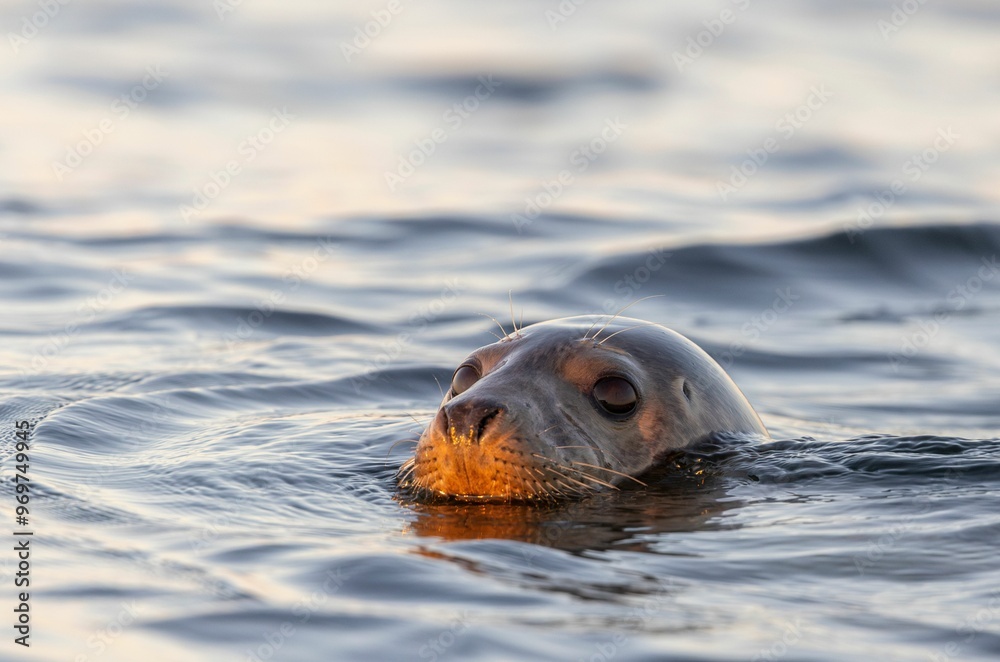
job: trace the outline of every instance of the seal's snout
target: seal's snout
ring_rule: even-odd
[[[475,398],[456,399],[443,406],[439,412],[435,423],[445,438],[449,439],[454,443],[478,444],[492,424],[508,410],[505,406],[492,401]]]

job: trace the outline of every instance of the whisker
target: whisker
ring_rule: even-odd
[[[653,298],[665,297],[666,295],[661,294],[657,295],[651,295],[636,300],[619,309],[594,335],[591,339],[596,340],[601,333],[619,316],[627,309],[643,301]]]
[[[486,317],[494,321],[500,329],[503,334],[504,334],[502,338],[499,337],[494,334],[492,334],[500,340],[500,341],[509,340],[509,336],[508,334],[500,322],[494,317],[490,315],[483,313],[477,313],[478,315]]]
[[[611,460],[624,467],[625,463],[620,460],[614,453],[593,441],[587,430],[586,426],[575,420],[571,412],[562,407],[559,407],[559,412],[564,415],[569,422],[580,432],[585,439],[592,441],[589,445],[591,451],[597,455],[599,460],[604,461],[606,456],[610,456]]]
[[[519,331],[515,318],[514,313],[513,301],[512,296],[512,290],[508,290],[509,300],[509,305],[514,337],[518,337]]]
[[[541,479],[540,482],[544,493],[546,497],[554,501],[555,501],[564,496],[566,492],[553,482],[550,477],[540,470],[536,471]]]
[[[592,325],[588,329],[585,333],[582,339],[585,340],[589,338],[590,333],[597,325],[603,319],[608,316],[605,314],[599,315]]]
[[[579,490],[563,482],[561,489],[552,479],[551,476],[546,475],[544,470],[540,467],[533,467],[534,473],[538,475],[539,480],[537,482],[542,489],[542,493],[549,499],[555,500],[567,494],[579,494]]]
[[[553,483],[556,485],[560,485],[570,494],[582,494],[581,490],[564,482],[563,480],[558,479]]]
[[[536,498],[541,497],[548,498],[548,495],[545,491],[544,484],[539,481],[531,475],[530,467],[517,465],[516,467],[526,489],[528,498]],[[527,473],[527,477],[521,471]]]
[[[580,477],[594,482],[612,489],[618,491],[621,489],[614,485],[598,479],[591,475],[581,471],[575,470]]]
[[[393,450],[398,444],[405,443],[409,443],[418,444],[420,439],[402,439],[394,442],[389,448],[387,454]]]
[[[563,469],[581,477],[608,487],[615,490],[620,490],[617,486],[601,480],[584,471],[565,465],[554,460],[538,454],[532,454],[536,457],[548,460],[560,469]],[[580,464],[584,466],[588,466],[599,469],[603,469],[603,467],[599,467],[582,463],[573,462],[573,464]],[[547,470],[554,471],[553,467],[546,467]],[[560,472],[556,472],[567,478],[571,478]],[[613,473],[620,473],[613,470],[607,469]]]
[[[388,464],[389,456],[394,448],[399,444],[404,443],[419,443],[419,440],[409,439],[403,439],[395,442],[391,445],[387,451],[384,462],[384,466]],[[414,458],[410,458],[407,462],[412,462]]]
[[[510,481],[510,474],[507,472],[505,472],[505,476],[507,488],[508,501],[513,493],[512,487]]]
[[[571,472],[581,477],[606,486],[617,491],[619,488],[613,485],[599,479],[586,472],[558,463],[554,462],[558,468]],[[560,472],[560,475],[563,475],[568,478],[573,479],[568,476],[566,476]],[[550,467],[546,468],[550,470],[554,470]]]
[[[549,482],[547,478],[541,470],[535,467],[527,467],[528,472],[536,476],[533,480],[540,489],[542,494],[548,498],[552,496],[549,490]]]
[[[617,456],[606,449],[595,449],[594,447],[585,445],[564,445],[562,446],[554,446],[555,449],[575,449],[598,450],[602,453],[608,455],[615,461],[621,465],[625,464]]]
[[[522,482],[520,483],[525,484],[525,478],[521,471],[521,467],[515,463],[513,466],[515,471],[517,472],[517,478]],[[514,498],[514,494],[512,490],[508,495],[508,499],[512,501]],[[520,491],[518,491],[518,496],[520,496]]]
[[[560,470],[555,472],[567,480],[570,480],[577,484],[582,486],[588,492],[592,492],[594,488],[587,484],[563,473]],[[584,473],[577,471],[577,475],[605,486],[617,491],[618,488],[611,484],[595,478]],[[550,466],[549,471],[555,471]]]
[[[571,464],[582,466],[605,471],[625,478],[633,481],[644,487],[648,487],[648,485],[640,480],[628,474],[608,468],[581,462],[571,461]]]
[[[610,488],[617,490],[618,488],[608,483],[596,479],[581,471],[561,464],[544,456],[533,453],[534,456],[544,459],[548,459],[560,469],[564,469],[587,478],[601,484],[605,485]],[[563,473],[548,465],[545,469],[568,480],[578,484],[590,492],[593,489],[589,485]]]
[[[645,324],[636,325],[619,330],[611,334],[598,342],[597,344],[600,345],[620,333],[638,328],[653,326],[661,326],[656,323],[643,323]]]
[[[413,459],[411,459],[400,467],[397,471],[396,475],[397,481],[402,482],[406,481],[412,474],[415,470],[415,463]]]
[[[580,488],[569,484],[563,481],[564,475],[546,466],[545,470],[553,475],[547,475],[543,478],[546,482],[554,487],[560,487],[560,494],[580,494]],[[554,476],[559,476],[559,478],[555,478]]]

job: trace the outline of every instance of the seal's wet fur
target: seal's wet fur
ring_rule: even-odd
[[[618,487],[626,482],[641,483],[637,477],[655,465],[664,455],[718,433],[748,433],[767,437],[767,432],[751,405],[718,363],[687,338],[660,325],[634,319],[580,316],[534,324],[474,352],[462,364],[465,370],[446,394],[434,419],[421,436],[414,456],[399,469],[399,485],[418,497],[492,501],[551,499],[582,496]],[[635,399],[610,412],[595,394],[599,382],[610,379]]]

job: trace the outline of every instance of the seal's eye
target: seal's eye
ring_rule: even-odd
[[[480,379],[480,374],[479,369],[472,365],[466,364],[459,367],[454,374],[451,386],[453,395],[458,395],[465,391]]]
[[[613,376],[600,379],[593,387],[593,396],[599,405],[608,413],[619,416],[631,414],[635,410],[638,403],[638,398],[635,388],[626,380],[620,377]]]

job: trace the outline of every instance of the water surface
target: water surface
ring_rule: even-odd
[[[17,420],[35,424],[31,443],[32,647],[16,646],[9,624],[2,658],[53,660],[993,660],[1000,654],[1000,438],[1000,255],[996,11],[977,2],[926,3],[900,19],[889,2],[584,3],[563,16],[556,2],[405,3],[386,20],[387,3],[320,6],[164,2],[63,5],[30,38],[23,35],[41,5],[21,1],[0,7],[6,40],[0,143],[0,441],[5,479],[14,480]],[[462,357],[493,339],[491,315],[510,328],[509,293],[519,322],[615,311],[645,296],[628,314],[666,324],[692,338],[723,364],[759,411],[774,442],[706,444],[670,461],[648,487],[556,506],[428,505],[398,499],[393,479]],[[0,555],[4,609],[15,607],[15,554]],[[13,491],[3,491],[2,517],[14,523]]]

